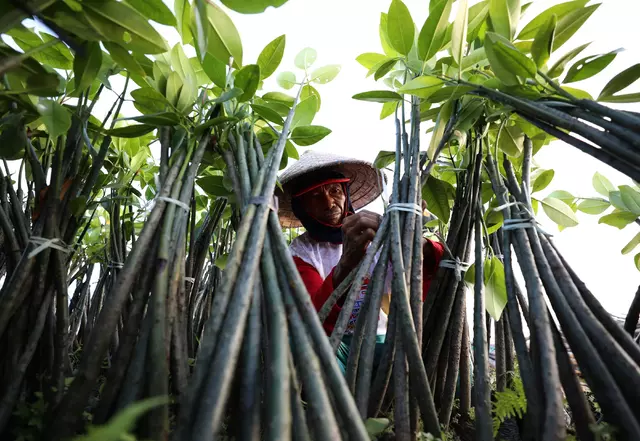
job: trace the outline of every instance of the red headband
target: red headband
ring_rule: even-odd
[[[328,179],[312,185],[306,189],[302,190],[297,193],[293,195],[294,198],[302,195],[322,186],[335,183],[345,183],[350,182],[350,178],[331,178],[333,179]]]

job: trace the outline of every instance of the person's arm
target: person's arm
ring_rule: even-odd
[[[330,296],[334,289],[334,285],[333,281],[335,267],[325,279],[322,278],[315,267],[294,255],[293,259],[310,296],[315,309],[319,311]],[[341,309],[339,303],[334,305],[323,325],[325,331],[329,336],[332,332]]]
[[[437,271],[438,268],[444,254],[444,247],[440,242],[432,241],[428,239],[424,239],[423,248],[423,301],[425,300],[432,280]]]

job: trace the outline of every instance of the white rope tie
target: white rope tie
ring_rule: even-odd
[[[505,219],[502,228],[505,231],[521,229],[534,228],[544,235],[551,237],[552,235],[543,229],[536,220],[534,214],[529,209],[527,205],[521,202],[515,201],[517,202],[511,202],[492,209],[495,211],[500,211],[513,206],[519,206],[522,210],[518,213],[529,217],[525,218]]]
[[[397,211],[402,211],[416,214],[422,217],[423,213],[421,206],[417,204],[413,203],[393,203],[388,206],[387,209],[388,212]]]
[[[462,272],[467,271],[470,265],[469,263],[460,261],[457,257],[455,260],[447,259],[441,260],[439,266],[443,268],[453,269],[455,274],[456,279],[458,282],[462,280]]]
[[[251,197],[247,204],[252,205],[265,205],[271,210],[277,213],[279,209],[279,202],[277,196],[274,195],[272,198],[265,196],[259,196]]]
[[[184,277],[184,281],[186,282],[190,282],[192,284],[196,283],[195,282],[195,278],[191,277]]]
[[[190,211],[190,206],[187,204],[179,200],[168,197],[162,196],[158,196],[154,199],[156,200],[160,200],[169,203],[171,203],[179,207],[188,212]]]
[[[30,252],[27,258],[31,259],[44,250],[49,248],[58,250],[68,254],[71,250],[67,246],[61,239],[57,238],[53,238],[49,239],[37,236],[33,236],[29,238],[29,242],[38,246]]]

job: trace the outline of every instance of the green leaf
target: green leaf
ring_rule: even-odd
[[[285,144],[285,151],[288,158],[293,158],[291,159],[299,160],[299,155],[298,151],[294,145],[288,140],[287,140]]]
[[[503,264],[498,257],[494,256],[485,262],[484,273],[485,297],[485,306],[487,311],[495,321],[499,320],[507,303],[507,293],[506,289],[504,268]]]
[[[229,195],[229,191],[226,188],[223,183],[223,176],[206,176],[196,180],[197,185],[210,196],[225,196]]]
[[[203,70],[209,79],[217,86],[222,88],[226,88],[226,83],[227,69],[226,65],[220,61],[209,54],[206,54],[202,63]]]
[[[430,97],[435,92],[443,86],[443,81],[438,78],[431,76],[419,76],[409,81],[398,90],[398,92],[414,95],[425,99]]]
[[[429,146],[427,151],[427,155],[430,160],[435,160],[435,156],[439,146],[443,139],[445,132],[445,130],[453,111],[452,101],[446,101],[439,109],[437,113],[437,117],[432,135]]]
[[[443,47],[449,17],[451,12],[453,0],[434,0],[429,3],[429,14],[420,32],[418,39],[418,53],[421,60],[429,60]]]
[[[538,68],[542,67],[548,61],[551,54],[557,23],[557,16],[553,14],[544,26],[540,27],[536,35],[531,48],[532,57]]]
[[[365,429],[367,430],[367,434],[371,437],[376,437],[386,430],[387,427],[389,427],[390,423],[389,419],[385,418],[368,418],[365,422]]]
[[[102,64],[102,51],[98,42],[87,42],[84,47],[86,54],[84,57],[75,57],[74,60],[73,67],[75,82],[75,87],[77,91],[83,91],[92,84],[98,74]]]
[[[191,18],[191,5],[189,0],[174,0],[174,9],[176,16],[176,27],[181,37],[183,44],[189,44],[194,40],[190,30]],[[205,51],[206,45],[204,45],[203,52]]]
[[[313,125],[308,126],[300,126],[295,128],[291,133],[290,139],[299,146],[307,146],[312,145],[318,142],[331,133],[331,130],[325,127],[321,126]]]
[[[537,66],[533,61],[508,42],[505,41],[495,34],[488,32],[486,35],[485,46],[485,50],[492,67],[497,76],[504,81],[503,77],[511,79],[512,76],[500,75],[496,72],[495,67],[508,70],[510,74],[514,74],[524,79],[531,78],[535,78],[537,71]],[[490,41],[490,45],[486,45],[486,41]],[[508,85],[516,85],[519,83],[513,84],[504,83]],[[495,61],[499,62],[497,65]]]
[[[640,270],[640,253],[639,253],[634,256],[634,262],[639,272]]]
[[[312,123],[317,111],[318,105],[317,99],[315,96],[311,96],[306,99],[300,102],[296,107],[293,119],[292,118],[291,127],[292,129],[299,126],[308,126]]]
[[[137,10],[148,19],[167,26],[176,26],[177,22],[170,9],[164,4],[162,0],[127,0],[127,3]]]
[[[284,125],[284,121],[282,117],[275,111],[268,107],[256,104],[250,104],[255,113],[264,119],[279,125]]]
[[[320,84],[325,84],[333,80],[337,76],[341,69],[341,65],[328,65],[315,69],[311,74],[309,80],[310,81]]]
[[[109,52],[115,62],[125,69],[133,74],[141,75],[142,77],[146,77],[146,72],[134,57],[130,54],[128,50],[121,46],[117,44],[108,42],[103,42],[104,46]]]
[[[520,0],[489,0],[489,13],[494,31],[499,35],[510,41],[513,39],[518,23],[521,12]]]
[[[639,244],[640,246],[640,233],[637,233],[635,237],[620,251],[623,255],[627,254],[634,250]]]
[[[600,4],[593,5],[578,9],[570,13],[559,19],[553,46],[553,50],[556,50],[572,37],[595,11],[600,5]]]
[[[263,100],[273,102],[282,103],[290,107],[292,106],[295,100],[294,97],[281,92],[269,92],[264,94],[262,98]]]
[[[195,83],[195,75],[191,75],[184,78],[183,83],[176,106],[179,112],[183,114],[189,114],[194,106],[197,96],[197,87]]]
[[[609,194],[609,200],[611,204],[612,205],[618,209],[624,211],[630,211],[623,201],[622,196],[620,191],[611,191]]]
[[[468,12],[468,0],[459,0],[458,12],[454,22],[451,36],[452,50],[452,54],[455,61],[458,66],[461,66],[461,61],[463,58],[466,40],[467,40]],[[459,70],[459,76],[461,72],[461,67]]]
[[[98,3],[82,2],[85,13],[93,26],[99,28],[99,32],[104,35],[106,40],[116,42],[133,51],[149,54],[163,53],[169,50],[167,43],[143,15],[123,2],[107,1]]]
[[[628,209],[631,212],[637,216],[640,216],[640,192],[627,185],[622,185],[619,187],[620,191],[622,200],[624,204]]]
[[[225,102],[243,95],[244,91],[240,88],[235,87],[233,88],[225,91],[212,101],[215,103],[223,103]]]
[[[379,65],[374,66],[370,71],[367,76],[368,76],[372,73],[374,74],[374,78],[376,81],[383,77],[392,70],[397,63],[399,59],[393,58],[387,60],[383,62]]]
[[[559,20],[571,13],[583,8],[589,0],[577,0],[556,5],[549,8],[541,13],[524,27],[517,37],[518,40],[527,40],[535,38],[540,29],[546,25],[552,15],[556,15]]]
[[[264,12],[269,7],[278,8],[289,0],[221,0],[222,3],[229,8],[237,12],[244,14],[258,14]]]
[[[391,164],[395,161],[395,152],[391,151],[380,151],[374,160],[373,164],[377,169],[381,169],[386,167]]]
[[[180,118],[176,113],[170,112],[159,112],[157,113],[144,115],[125,118],[122,118],[122,120],[133,120],[145,124],[155,125],[162,126],[171,126],[179,124]]]
[[[501,150],[511,157],[518,157],[522,154],[524,142],[524,134],[520,128],[516,126],[504,127],[500,133],[498,140],[498,145]]]
[[[48,67],[67,70],[72,68],[73,64],[73,56],[69,50],[63,43],[60,42],[45,49],[31,54],[31,58],[39,62]],[[45,33],[37,34],[32,30],[20,25],[12,29],[6,34],[13,38],[15,43],[25,52],[29,51],[55,39],[55,37]]]
[[[625,228],[629,224],[633,222],[637,219],[637,216],[629,212],[618,211],[613,213],[606,215],[600,218],[598,222],[600,224],[605,224],[621,229]]]
[[[207,2],[207,17],[209,25],[207,52],[228,66],[229,58],[233,57],[233,62],[236,67],[242,66],[243,52],[241,39],[237,29],[228,15],[219,7],[215,3]]]
[[[194,132],[197,135],[201,134],[209,128],[223,124],[229,122],[236,122],[239,120],[235,117],[221,116],[212,119],[200,125],[195,127]]]
[[[97,440],[104,441],[118,441],[122,439],[133,429],[136,422],[143,415],[154,408],[162,405],[166,405],[169,401],[169,397],[165,396],[157,396],[132,403],[117,413],[103,426],[92,427],[88,434],[73,438],[73,441],[93,441]]]
[[[294,87],[296,83],[296,78],[295,73],[286,71],[288,72],[282,72],[277,75],[276,80],[279,86],[287,90],[288,90]]]
[[[107,131],[110,136],[124,138],[137,138],[149,133],[155,129],[155,127],[151,125],[143,124],[139,124],[135,125],[132,125],[115,128]]]
[[[495,42],[501,37],[488,31],[485,36],[485,52],[494,73],[498,79],[508,86],[515,86],[521,84],[515,73],[511,71],[505,63],[504,56],[495,49],[497,45]]]
[[[392,57],[398,57],[400,54],[392,46],[389,40],[387,29],[388,25],[388,15],[383,12],[380,17],[379,32],[380,40],[383,51],[387,56]]]
[[[587,47],[591,44],[590,43],[586,43],[574,49],[563,56],[550,68],[547,74],[550,78],[556,78],[560,76],[563,72],[566,65],[578,55]]]
[[[394,101],[392,102],[385,102],[381,110],[380,116],[380,120],[382,120],[386,118],[394,113],[397,107],[398,103]]]
[[[36,108],[41,117],[42,122],[46,127],[49,133],[50,138],[54,140],[63,135],[71,128],[71,114],[67,109],[56,101],[45,99],[40,99],[36,105]]]
[[[400,101],[402,100],[402,96],[395,92],[386,90],[380,90],[376,91],[372,91],[359,93],[351,97],[358,100],[374,102],[383,103]]]
[[[199,60],[204,61],[205,57],[208,55],[210,27],[208,16],[207,1],[205,0],[194,0],[194,6],[193,13],[188,17],[189,19],[190,34],[195,38],[195,46],[197,55]],[[226,66],[229,62],[219,61]]]
[[[622,71],[609,81],[600,94],[598,100],[601,100],[602,98],[611,96],[627,87],[640,78],[640,62]]]
[[[579,81],[589,78],[597,74],[607,67],[615,58],[617,54],[621,49],[606,54],[597,56],[590,56],[582,59],[571,66],[563,82],[567,83]]]
[[[229,255],[227,254],[220,254],[215,260],[214,265],[220,269],[223,270],[225,269],[228,259]]]
[[[415,26],[408,9],[404,3],[400,0],[392,0],[387,17],[387,26],[386,30],[390,44],[396,51],[403,55],[408,55],[414,43]]]
[[[356,58],[356,61],[368,70],[372,68],[379,63],[388,58],[385,54],[371,53],[363,53]]]
[[[310,67],[315,61],[317,57],[317,53],[315,49],[307,47],[300,51],[296,56],[294,60],[295,66],[301,69],[306,69]]]
[[[555,174],[554,170],[545,170],[536,176],[533,182],[533,186],[532,192],[536,192],[544,190],[551,182]]]
[[[469,10],[469,18],[467,38],[467,42],[471,44],[479,36],[480,32],[486,30],[486,21],[489,14],[489,3],[486,1],[482,1],[472,6]]]
[[[615,191],[615,186],[604,176],[597,171],[592,178],[592,184],[594,188],[597,192],[603,196],[608,198],[610,192]]]
[[[316,101],[317,107],[316,111],[319,111],[321,106],[321,98],[319,92],[312,86],[308,84],[304,86],[303,86],[300,93],[300,101],[303,101],[312,96],[316,98]]]
[[[271,76],[276,70],[280,64],[283,56],[286,44],[286,35],[281,35],[272,41],[263,49],[258,58],[257,63],[260,66],[261,78],[265,79]]]
[[[136,109],[145,114],[152,114],[165,111],[169,105],[165,97],[155,89],[150,87],[146,87],[132,91],[131,95],[134,100],[134,105]]]
[[[550,219],[560,226],[565,227],[570,227],[578,225],[578,221],[574,213],[566,203],[558,199],[548,197],[540,201],[545,212]]]
[[[610,207],[610,203],[608,201],[600,199],[585,199],[577,206],[578,210],[588,214],[597,215],[602,213]]]
[[[604,97],[599,99],[599,101],[611,103],[633,103],[640,102],[640,93],[632,93],[630,94],[616,95]]]
[[[183,82],[178,73],[174,71],[168,76],[166,91],[165,95],[167,100],[171,105],[176,106],[179,97],[180,91],[183,85]]]
[[[259,65],[253,64],[251,65],[246,65],[237,72],[235,79],[234,86],[243,90],[243,94],[237,97],[239,102],[244,102],[249,100],[254,96],[260,82],[260,70]]]
[[[183,80],[190,76],[195,78],[195,72],[190,61],[186,56],[182,48],[181,44],[177,43],[171,51],[171,65],[173,68],[180,76]]]
[[[451,212],[450,200],[450,196],[455,194],[455,188],[449,183],[431,176],[430,175],[422,188],[422,198],[426,203],[428,211],[435,215],[439,219],[446,224],[449,221]]]

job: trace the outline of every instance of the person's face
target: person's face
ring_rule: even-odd
[[[331,183],[319,187],[310,191],[302,196],[303,207],[308,214],[314,218],[324,223],[331,225],[337,225],[341,223],[345,207],[346,197],[342,184],[338,183]]]

